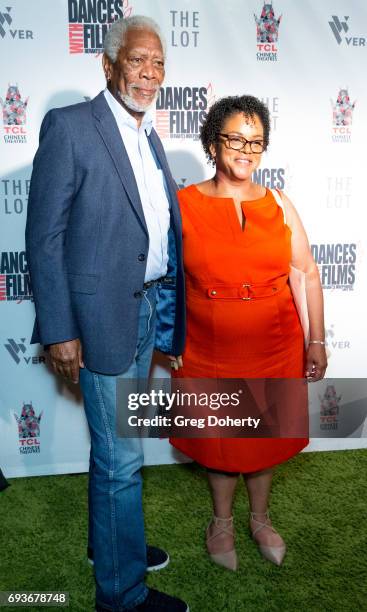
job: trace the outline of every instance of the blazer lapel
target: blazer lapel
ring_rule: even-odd
[[[96,120],[95,125],[112,159],[124,188],[144,230],[148,236],[148,231],[136,181],[130,161],[113,114],[108,105],[102,91],[97,97],[92,100],[92,104],[93,114]]]

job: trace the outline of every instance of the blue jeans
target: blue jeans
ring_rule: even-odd
[[[84,368],[80,370],[80,381],[91,440],[90,474],[89,481],[89,503],[90,525],[89,544],[94,550],[94,566],[96,582],[96,600],[99,605],[114,611],[127,610],[144,601],[148,592],[144,582],[147,564],[142,503],[142,480],[140,470],[143,464],[142,442],[140,438],[118,438],[116,434],[116,382],[117,376],[99,374]],[[139,320],[137,349],[132,363],[119,377],[139,379],[148,378],[154,345],[155,333],[156,290],[154,286],[142,292]]]

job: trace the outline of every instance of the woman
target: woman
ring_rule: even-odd
[[[269,113],[265,105],[254,96],[222,98],[212,106],[201,131],[201,140],[205,153],[215,168],[215,174],[211,179],[184,189],[178,193],[183,221],[184,260],[187,292],[187,340],[183,357],[170,357],[174,375],[182,377],[251,378],[305,378],[315,381],[324,377],[327,363],[325,350],[322,291],[318,271],[312,256],[304,229],[296,211],[289,199],[282,193],[282,209],[277,203],[271,191],[253,182],[252,175],[261,162],[261,155],[268,147],[270,127]],[[272,526],[269,516],[268,503],[274,466],[297,454],[308,444],[308,438],[196,439],[174,439],[170,443],[207,468],[213,503],[213,518],[207,530],[207,549],[213,561],[232,570],[237,569],[232,512],[233,497],[239,473],[243,473],[249,497],[251,533],[263,556],[277,565],[281,565],[286,549],[284,541]],[[310,345],[305,353],[303,332],[287,280],[290,264],[305,272],[310,326]],[[216,299],[207,288],[214,283],[223,288],[250,285],[249,294],[253,299]],[[265,291],[275,284],[279,291]]]

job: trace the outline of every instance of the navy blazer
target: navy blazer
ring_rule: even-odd
[[[80,338],[83,349],[83,359],[88,369],[107,374],[117,374],[126,370],[132,362],[136,349],[139,311],[149,245],[149,238],[135,177],[114,116],[102,92],[91,101],[48,111],[41,126],[39,148],[35,156],[29,196],[26,230],[26,249],[36,310],[36,319],[31,342],[47,345]],[[184,279],[183,271],[181,222],[175,186],[160,139],[153,128],[148,139],[155,158],[164,173],[170,204],[170,226],[168,238],[169,260],[166,280],[158,291],[156,349],[177,355],[183,352],[185,333]]]

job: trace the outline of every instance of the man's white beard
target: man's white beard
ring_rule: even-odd
[[[147,111],[155,102],[157,98],[159,89],[158,87],[156,93],[152,101],[145,104],[140,104],[136,102],[132,96],[128,93],[121,93],[118,89],[118,94],[120,98],[127,107],[131,110],[136,112],[143,113]]]

